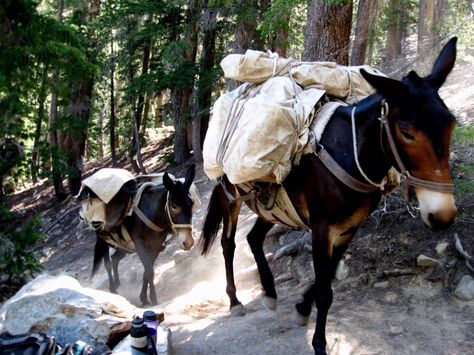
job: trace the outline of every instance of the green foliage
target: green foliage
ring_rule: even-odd
[[[455,185],[455,197],[459,200],[465,197],[467,194],[474,193],[474,163],[472,153],[474,145],[474,125],[463,127],[456,127],[453,136],[453,151],[456,157],[453,166],[453,181]]]
[[[39,232],[40,222],[38,218],[32,218],[21,226],[17,228],[12,228],[16,219],[21,217],[15,215],[4,207],[0,205],[0,250],[2,251],[0,255],[0,278],[3,280],[8,279],[8,281],[22,281],[28,274],[32,274],[42,269],[37,259],[41,256],[39,252],[35,251],[35,247],[44,239],[45,235]]]

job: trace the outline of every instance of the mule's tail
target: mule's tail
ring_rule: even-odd
[[[211,247],[214,242],[219,230],[220,225],[223,219],[225,210],[221,203],[220,194],[221,186],[217,184],[212,192],[208,206],[206,217],[203,226],[200,241],[201,255],[205,255],[209,253]]]
[[[93,266],[91,274],[91,279],[96,274],[99,269],[100,265],[102,261],[105,257],[109,257],[109,247],[108,245],[101,237],[97,236],[96,241],[95,247],[94,251]]]

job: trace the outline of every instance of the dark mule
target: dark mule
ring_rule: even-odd
[[[378,91],[356,105],[337,108],[319,143],[315,145],[317,153],[303,156],[299,165],[294,167],[283,184],[300,217],[311,228],[315,277],[314,284],[304,293],[302,302],[295,305],[301,323],[306,325],[314,300],[317,308],[316,327],[312,343],[315,353],[325,354],[326,342],[325,331],[327,314],[333,299],[331,284],[338,263],[358,228],[376,207],[383,191],[369,183],[369,179],[376,185],[380,183],[392,166],[405,175],[415,191],[420,207],[421,217],[428,227],[435,229],[447,227],[453,222],[457,212],[454,201],[448,160],[450,139],[455,123],[454,118],[437,93],[454,65],[456,53],[456,38],[452,38],[443,48],[429,76],[421,78],[413,70],[401,81],[372,75],[363,71],[363,76]],[[206,255],[217,236],[220,223],[223,222],[223,234],[221,241],[225,261],[227,284],[226,290],[230,300],[231,310],[242,312],[242,306],[236,295],[233,266],[237,221],[243,198],[241,189],[233,184],[224,176],[212,193],[200,241],[202,253]],[[273,225],[259,217],[247,237],[248,241],[256,262],[264,291],[264,300],[267,307],[275,308],[277,297],[273,277],[262,248],[264,237]],[[354,121],[358,149],[354,155],[352,125]],[[334,169],[334,164],[328,164],[327,152],[343,169]]]
[[[163,176],[163,184],[148,187],[143,190],[140,201],[130,217],[125,215],[133,197],[141,186],[133,181],[127,182],[113,199],[106,205],[105,216],[106,223],[92,222],[97,235],[94,257],[92,275],[96,273],[102,260],[108,274],[110,291],[115,293],[120,284],[118,265],[121,259],[129,253],[137,252],[144,269],[142,288],[140,294],[140,299],[143,305],[149,304],[149,300],[153,304],[157,304],[157,300],[154,282],[154,270],[153,265],[158,255],[164,248],[164,243],[168,234],[172,233],[178,236],[180,246],[184,250],[189,250],[194,244],[192,229],[192,209],[194,203],[190,196],[190,189],[195,174],[193,165],[188,170],[184,182],[172,180],[166,172]],[[93,197],[93,192],[85,188],[79,197],[81,199]],[[114,247],[116,252],[109,258],[109,247]],[[122,226],[128,231],[129,239],[124,233]],[[111,236],[110,230],[117,233],[115,237]],[[117,243],[117,234],[123,243]],[[149,288],[149,299],[147,293]]]
[[[3,183],[5,176],[9,173],[11,169],[19,163],[24,156],[23,144],[18,142],[12,138],[5,138],[0,140],[0,199],[4,196],[5,192],[3,187]]]

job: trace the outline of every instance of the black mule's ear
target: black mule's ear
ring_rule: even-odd
[[[455,63],[456,57],[456,49],[457,37],[454,37],[448,41],[441,51],[433,67],[432,72],[425,80],[434,88],[439,89],[442,85],[453,68]]]
[[[190,166],[187,171],[185,180],[184,185],[187,188],[185,189],[189,189],[189,188],[194,179],[195,175],[195,166],[194,164]]]
[[[361,74],[376,90],[380,94],[386,99],[390,102],[402,102],[408,94],[408,90],[405,85],[401,82],[397,80],[381,76],[375,75],[369,73],[363,69],[359,69]]]
[[[165,172],[163,175],[163,183],[166,189],[171,192],[174,190],[175,186],[175,184],[168,174],[168,173]]]

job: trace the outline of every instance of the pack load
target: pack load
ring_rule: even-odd
[[[302,154],[307,153],[311,127],[322,132],[321,128],[312,125],[317,109],[323,107],[321,103],[324,96],[348,102],[356,101],[374,92],[372,87],[365,80],[360,73],[360,68],[377,75],[384,75],[377,70],[367,66],[351,67],[342,66],[329,62],[304,62],[280,58],[274,55],[249,49],[244,55],[232,54],[223,59],[220,63],[226,78],[246,82],[234,90],[221,96],[213,106],[212,116],[203,147],[204,169],[209,178],[217,178],[226,174],[232,184],[237,184],[253,181],[266,181],[282,183],[291,170],[292,165],[297,165]]]

